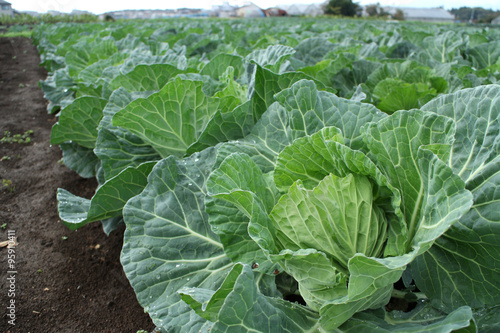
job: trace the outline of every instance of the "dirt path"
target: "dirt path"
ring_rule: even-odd
[[[123,228],[106,237],[99,223],[93,223],[77,231],[70,231],[59,221],[57,212],[56,189],[62,187],[77,195],[90,198],[96,186],[95,181],[82,179],[66,167],[57,162],[62,158],[59,147],[50,147],[50,131],[57,118],[46,113],[46,103],[37,82],[46,78],[46,72],[39,67],[39,55],[29,39],[17,38],[0,38],[0,139],[7,130],[13,135],[33,130],[31,144],[0,143],[0,242],[15,234],[19,244],[12,252],[15,256],[14,268],[9,268],[7,247],[0,247],[0,332],[44,333],[49,332],[135,332],[142,329],[151,331],[154,327],[148,316],[138,304],[134,293],[123,272],[119,260]],[[14,301],[15,308],[15,326],[9,325],[8,307]],[[9,279],[11,270],[16,270],[15,280]],[[11,285],[15,291],[9,294]]]

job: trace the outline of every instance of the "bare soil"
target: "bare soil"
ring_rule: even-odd
[[[29,38],[0,38],[0,139],[7,130],[13,135],[33,130],[30,143],[0,143],[0,242],[15,234],[18,245],[10,251],[15,257],[9,268],[8,255],[9,249],[0,246],[0,332],[44,333],[49,332],[106,332],[113,333],[136,332],[142,329],[150,331],[154,328],[149,317],[138,303],[131,287],[123,272],[119,259],[123,238],[123,228],[114,232],[108,237],[104,234],[100,223],[93,223],[75,231],[70,231],[59,220],[57,211],[56,190],[60,187],[80,196],[90,198],[95,191],[96,183],[94,179],[83,179],[60,163],[61,152],[58,146],[50,147],[50,131],[57,118],[46,111],[47,104],[37,83],[46,78],[46,71],[39,66],[40,60],[36,49]],[[15,326],[9,323],[12,319],[11,310],[6,308],[15,303]],[[7,280],[12,275],[11,271],[17,271],[14,279]]]

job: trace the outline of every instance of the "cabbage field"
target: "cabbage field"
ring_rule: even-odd
[[[64,164],[86,178],[96,177],[99,185],[90,201],[59,188],[57,195],[60,220],[72,230],[99,220],[107,234],[126,224],[121,262],[139,302],[161,332],[499,332],[500,323],[500,84],[500,28],[352,20],[283,18],[254,20],[181,19],[103,23],[40,25],[32,34],[49,77],[40,84],[49,103],[47,112],[59,115],[52,130],[51,143],[62,147]]]

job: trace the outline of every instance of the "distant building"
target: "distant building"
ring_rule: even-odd
[[[273,17],[284,16],[288,16],[287,12],[285,10],[275,7],[271,8],[269,8],[264,10],[264,13],[266,17]]]
[[[208,12],[201,9],[180,8],[176,10],[172,9],[168,9],[162,10],[163,9],[145,10],[125,10],[109,12],[101,14],[99,17],[102,20],[106,19],[106,17],[110,17],[114,19],[156,19],[161,18],[184,17],[204,17],[208,16]]]
[[[492,19],[491,24],[493,24],[500,25],[500,16],[496,17],[493,21]]]
[[[310,16],[314,17],[316,16],[323,15],[324,13],[323,9],[321,8],[321,4],[294,4],[290,5],[280,5],[276,7],[285,11],[286,11],[289,16]]]
[[[69,14],[74,16],[81,15],[94,15],[94,14],[88,11],[76,10],[77,9],[73,10],[71,10],[73,11]]]
[[[9,2],[2,0],[0,0],[0,16],[3,15],[14,16],[14,9],[13,11],[12,6]]]
[[[31,15],[30,16],[36,17],[40,16],[40,13],[35,11],[21,11],[17,13],[27,15]]]
[[[54,16],[64,16],[65,14],[65,13],[58,11],[53,10],[49,10],[48,9],[47,14]]]
[[[455,17],[451,13],[440,7],[438,8],[416,8],[400,7],[396,7],[384,6],[383,9],[386,12],[392,15],[396,14],[399,9],[403,12],[405,21],[411,21],[434,22],[447,22],[451,23],[455,21]]]
[[[243,6],[237,9],[236,12],[237,16],[240,17],[252,18],[261,17],[265,17],[264,11],[259,7],[253,3],[248,3]]]
[[[212,8],[212,16],[222,17],[223,18],[236,17],[237,15],[237,9],[238,7],[230,5],[228,2],[223,2],[223,4],[221,5],[213,5]]]

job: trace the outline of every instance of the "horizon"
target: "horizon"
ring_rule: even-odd
[[[210,9],[214,6],[221,5],[225,2],[229,2],[232,5],[241,5],[248,1],[188,0],[183,2],[181,6],[176,5],[178,2],[155,0],[144,0],[140,2],[141,6],[137,6],[138,2],[127,1],[109,1],[105,2],[93,0],[89,0],[84,2],[73,0],[11,0],[12,8],[19,11],[32,11],[42,13],[53,11],[65,13],[70,13],[75,10],[78,11],[87,11],[97,15],[108,12],[127,10],[161,10],[185,8],[189,8]],[[359,1],[352,1],[362,6],[379,3],[382,6],[405,7],[410,8],[435,8],[442,7],[447,10],[454,8],[467,7],[481,7],[485,9],[500,10],[500,1],[494,0],[481,0],[477,1],[463,0],[381,0],[361,0]],[[326,1],[308,0],[273,0],[269,1],[263,0],[254,0],[253,3],[262,8],[268,8],[282,5],[301,4],[320,4]]]

